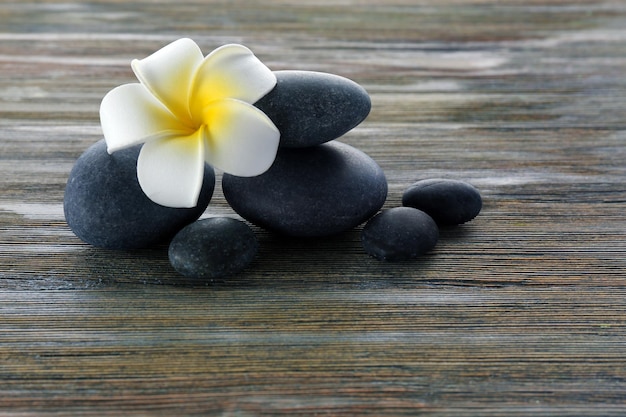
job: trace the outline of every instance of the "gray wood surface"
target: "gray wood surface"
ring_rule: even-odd
[[[622,1],[368,0],[324,1],[154,1],[134,2],[0,2],[0,416],[111,415],[166,415],[251,416],[265,415],[626,416],[626,4]],[[439,177],[467,180],[481,189],[485,208],[472,223],[443,230],[436,250],[415,262],[386,264],[368,257],[360,247],[359,229],[328,239],[304,240],[281,238],[255,228],[261,243],[259,256],[245,273],[215,282],[192,282],[177,275],[168,264],[165,247],[128,253],[95,249],[77,239],[64,222],[62,203],[65,182],[76,157],[102,137],[97,112],[102,96],[113,87],[134,80],[129,63],[182,36],[192,37],[206,52],[232,41],[249,46],[270,68],[326,71],[348,77],[363,85],[372,96],[373,110],[366,121],[341,139],[371,155],[387,173],[390,191],[385,208],[399,206],[402,191],[417,179]],[[219,185],[206,215],[235,215],[225,203]]]

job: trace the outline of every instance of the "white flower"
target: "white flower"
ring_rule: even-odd
[[[276,86],[276,77],[250,50],[241,45],[231,44],[220,47],[205,57],[195,42],[187,38],[177,40],[144,59],[132,61],[132,68],[140,83],[126,84],[113,89],[103,98],[100,109],[101,124],[109,153],[142,143],[137,165],[137,175],[141,188],[152,201],[168,207],[192,207],[196,205],[202,185],[205,161],[216,168],[237,176],[254,176],[262,174],[272,165],[278,148],[280,133],[271,120],[253,104]]]

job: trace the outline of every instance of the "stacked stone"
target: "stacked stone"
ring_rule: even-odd
[[[245,178],[224,174],[222,182],[225,196],[233,209],[245,219],[264,228],[292,236],[327,236],[350,229],[366,221],[381,208],[387,196],[387,181],[381,168],[366,154],[348,145],[335,140],[362,122],[370,111],[371,103],[367,92],[355,82],[336,75],[304,71],[276,71],[277,86],[255,105],[271,118],[281,133],[280,149],[270,170],[257,177]],[[137,160],[141,145],[108,154],[105,141],[101,140],[92,146],[76,161],[67,182],[64,203],[66,221],[75,234],[84,241],[98,247],[121,250],[141,249],[171,240],[169,256],[173,266],[184,275],[213,278],[234,273],[244,268],[253,258],[258,246],[253,233],[244,233],[247,224],[231,219],[207,219],[196,221],[208,206],[215,187],[215,176],[213,168],[206,164],[202,190],[197,206],[189,209],[167,208],[152,202],[141,190],[136,176]]]
[[[368,93],[355,82],[336,75],[305,71],[276,71],[276,87],[254,105],[272,120],[281,133],[279,151],[269,171],[255,177],[240,177],[224,174],[221,181],[224,195],[231,207],[244,219],[258,226],[281,234],[300,237],[318,237],[338,234],[367,222],[362,233],[363,247],[368,254],[380,260],[397,261],[412,259],[433,249],[439,237],[438,226],[461,224],[474,218],[481,209],[482,202],[478,190],[465,182],[443,179],[419,181],[407,189],[403,196],[403,206],[379,212],[386,200],[388,187],[384,173],[377,163],[360,150],[337,140],[362,122],[369,114],[371,103]],[[173,267],[182,274],[194,278],[212,279],[234,274],[248,266],[257,253],[258,243],[253,232],[244,222],[229,218],[211,218],[197,220],[207,208],[215,188],[215,174],[212,167],[205,165],[204,180],[197,207],[186,209],[164,207],[151,201],[142,191],[137,178],[137,160],[141,145],[108,154],[105,141],[101,140],[79,157],[69,176],[64,201],[66,222],[80,239],[95,246],[109,249],[128,250],[146,248],[162,242],[170,242],[168,257]]]
[[[305,71],[276,71],[277,85],[273,90],[255,104],[274,122],[281,134],[279,151],[272,167],[262,175],[247,178],[224,174],[222,181],[223,192],[231,207],[245,219],[261,227],[290,236],[315,237],[332,235],[351,229],[367,220],[381,208],[387,196],[387,182],[383,171],[368,155],[353,147],[336,140],[362,122],[368,116],[371,106],[369,95],[360,85],[337,75]]]

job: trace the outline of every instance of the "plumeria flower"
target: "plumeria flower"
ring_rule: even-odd
[[[247,47],[235,44],[222,46],[205,57],[195,42],[186,38],[175,41],[142,60],[133,60],[131,66],[140,83],[125,84],[113,89],[103,98],[100,109],[101,124],[109,153],[143,143],[137,162],[137,175],[141,188],[152,201],[168,207],[195,207],[202,185],[205,161],[214,167],[228,173],[243,177],[260,175],[271,166],[276,156],[280,134],[273,122],[260,110],[252,105],[276,86],[276,77]]]

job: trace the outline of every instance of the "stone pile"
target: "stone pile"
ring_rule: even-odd
[[[254,105],[272,120],[281,133],[279,151],[269,171],[255,177],[239,177],[224,173],[222,180],[223,194],[233,210],[250,223],[277,233],[299,237],[320,237],[338,234],[367,222],[362,234],[363,247],[368,254],[380,260],[397,261],[412,259],[431,250],[438,241],[438,225],[461,224],[478,215],[482,204],[479,192],[469,184],[451,180],[428,180],[419,182],[407,189],[403,197],[403,207],[393,208],[379,213],[387,197],[388,185],[383,171],[374,160],[360,150],[337,140],[362,122],[368,116],[371,106],[369,95],[360,85],[337,75],[305,71],[276,71],[277,85]],[[139,249],[170,241],[169,256],[172,266],[183,275],[204,279],[213,279],[234,274],[246,268],[256,255],[258,243],[254,234],[245,222],[229,218],[212,218],[197,220],[209,205],[215,186],[214,169],[206,164],[202,191],[196,208],[184,209],[163,207],[149,200],[140,188],[136,173],[139,146],[118,151],[109,156],[103,139],[79,157],[69,176],[64,199],[64,209],[67,222],[76,235],[84,241],[98,247],[121,250]]]

